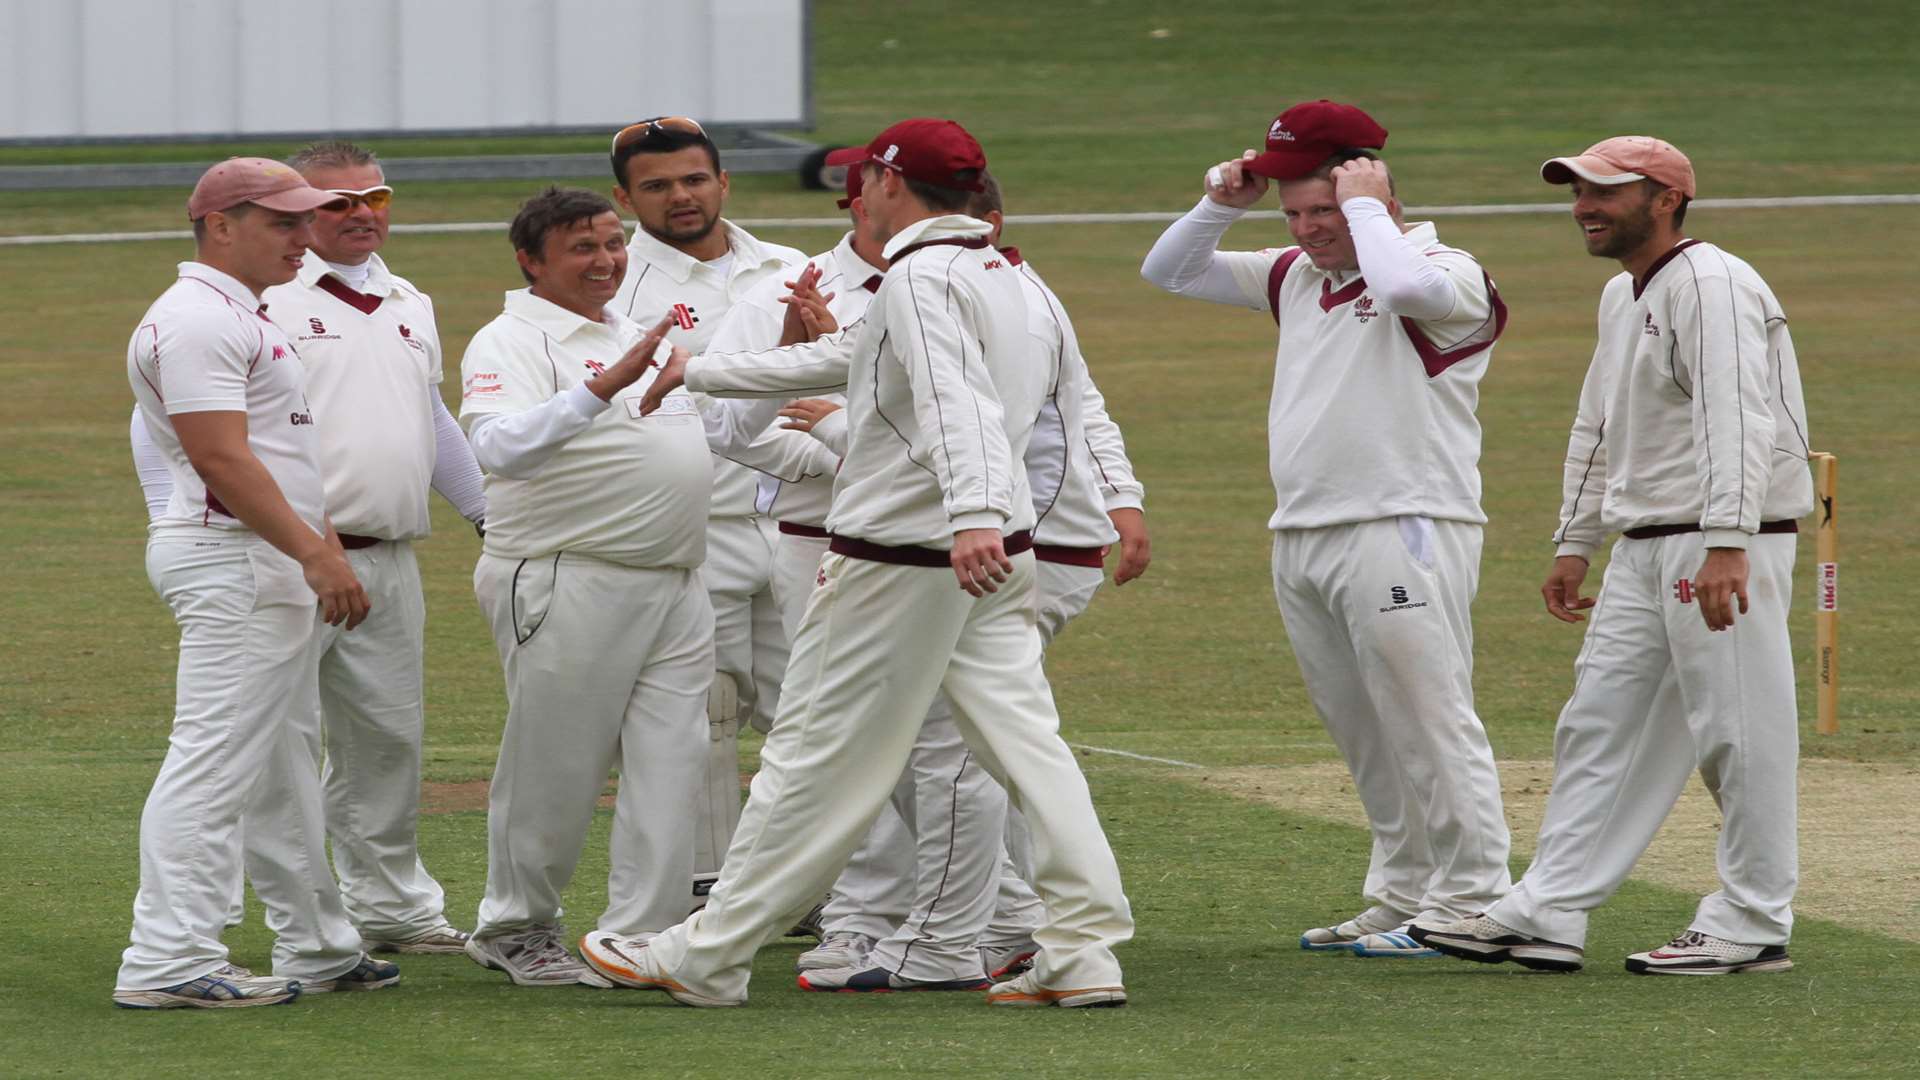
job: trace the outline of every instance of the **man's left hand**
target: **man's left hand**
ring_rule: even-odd
[[[1380,161],[1362,158],[1343,163],[1332,170],[1331,174],[1335,187],[1336,202],[1343,203],[1350,199],[1362,197],[1372,197],[1387,205],[1393,197],[1386,165]]]
[[[1749,609],[1747,586],[1749,566],[1746,550],[1737,548],[1709,548],[1705,560],[1693,579],[1693,591],[1709,631],[1721,631],[1733,628],[1736,602],[1738,613],[1745,616]]]
[[[1120,537],[1121,559],[1114,569],[1115,586],[1121,586],[1143,575],[1147,569],[1151,558],[1149,535],[1142,510],[1133,508],[1124,508],[1109,511],[1108,515]]]
[[[961,588],[972,596],[981,597],[997,591],[1000,583],[1007,581],[1014,569],[1004,550],[1003,538],[997,529],[968,529],[955,532],[950,561]]]

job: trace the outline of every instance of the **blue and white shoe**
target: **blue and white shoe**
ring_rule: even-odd
[[[1300,947],[1307,951],[1336,952],[1350,952],[1355,942],[1368,935],[1391,929],[1397,924],[1377,920],[1380,909],[1374,908],[1338,925],[1309,929],[1300,936]]]
[[[234,965],[226,965],[208,975],[169,987],[147,990],[115,990],[112,997],[115,1007],[134,1009],[197,1008],[231,1008],[291,1003],[301,995],[303,985],[298,981],[274,977],[255,976]]]
[[[368,991],[381,989],[399,982],[401,975],[398,965],[362,954],[359,963],[345,974],[332,979],[307,981],[303,986],[306,993],[321,993],[337,991]]]
[[[1353,954],[1360,957],[1417,958],[1440,957],[1441,953],[1416,941],[1409,932],[1411,923],[1393,930],[1365,934],[1354,941],[1350,947]]]

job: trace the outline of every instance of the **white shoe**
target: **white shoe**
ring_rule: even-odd
[[[1443,955],[1434,949],[1423,945],[1410,935],[1411,923],[1392,930],[1365,934],[1354,941],[1350,947],[1353,954],[1360,957],[1385,958],[1436,958]]]
[[[1126,1004],[1127,996],[1123,986],[1115,986],[1060,990],[1046,988],[1040,984],[1034,972],[1028,971],[1011,980],[993,985],[986,993],[988,1004],[1015,1007],[1118,1007]]]
[[[1300,947],[1307,951],[1351,952],[1355,942],[1369,934],[1389,932],[1402,924],[1395,922],[1377,922],[1369,916],[1375,916],[1380,909],[1375,908],[1337,925],[1310,929],[1300,936]]]
[[[665,992],[677,1002],[694,1007],[729,1007],[743,1004],[744,1000],[718,999],[689,990],[658,965],[648,946],[650,937],[632,937],[596,930],[584,936],[579,943],[581,957],[593,970],[616,986]]]
[[[1633,974],[1704,975],[1789,971],[1793,965],[1784,945],[1745,945],[1689,929],[1662,947],[1645,952],[1632,954],[1626,959],[1626,970]]]
[[[989,977],[995,980],[1007,980],[1030,969],[1034,958],[1037,954],[1037,945],[1030,938],[1023,941],[996,945],[982,945],[979,949],[983,968]]]
[[[406,936],[394,938],[374,938],[363,934],[363,943],[370,952],[385,954],[462,954],[471,935],[443,922],[438,926]]]
[[[362,954],[356,966],[341,976],[325,980],[308,980],[303,985],[303,992],[311,994],[339,991],[368,991],[381,989],[400,982],[401,972],[397,965]]]
[[[480,966],[505,972],[514,984],[524,986],[605,985],[605,981],[569,952],[562,943],[563,927],[558,924],[547,924],[502,934],[468,938],[463,951]]]
[[[876,942],[872,937],[855,931],[834,931],[826,934],[819,946],[800,954],[796,962],[796,969],[801,972],[847,967],[862,967],[867,956]]]
[[[1533,970],[1571,972],[1580,970],[1584,962],[1583,950],[1579,947],[1530,936],[1481,913],[1449,924],[1433,927],[1411,924],[1407,933],[1418,942],[1453,957],[1488,963],[1511,961]]]
[[[290,1003],[299,997],[302,987],[299,981],[274,977],[253,976],[237,966],[229,964],[202,977],[169,987],[147,990],[115,990],[111,998],[116,1007],[134,1009],[197,1008],[232,1008]]]

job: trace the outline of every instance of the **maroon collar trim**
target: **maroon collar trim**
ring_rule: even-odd
[[[1012,266],[1021,266],[1023,261],[1021,254],[1016,246],[1005,246],[997,249],[1008,261]]]
[[[1366,290],[1365,278],[1356,278],[1338,290],[1334,290],[1329,279],[1323,279],[1319,304],[1323,312],[1329,312],[1336,307],[1357,300]]]
[[[883,281],[883,275],[879,274],[873,274],[860,286],[870,293],[877,293]]]
[[[1684,250],[1699,243],[1697,240],[1686,240],[1671,248],[1650,265],[1644,275],[1634,281],[1633,298],[1638,301],[1646,287],[1656,274]]]
[[[936,246],[957,246],[970,249],[984,249],[990,246],[986,238],[982,236],[969,238],[957,237],[927,240],[908,245],[893,255],[890,262],[895,263],[912,253],[921,249]]]
[[[385,298],[361,293],[353,289],[331,274],[327,274],[319,278],[316,283],[319,288],[364,314],[371,315],[381,306]]]

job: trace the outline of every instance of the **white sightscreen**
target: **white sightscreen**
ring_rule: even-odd
[[[808,126],[807,0],[0,0],[0,140],[255,135],[340,131],[394,133],[512,128],[607,128],[652,115],[685,113],[719,125]]]

